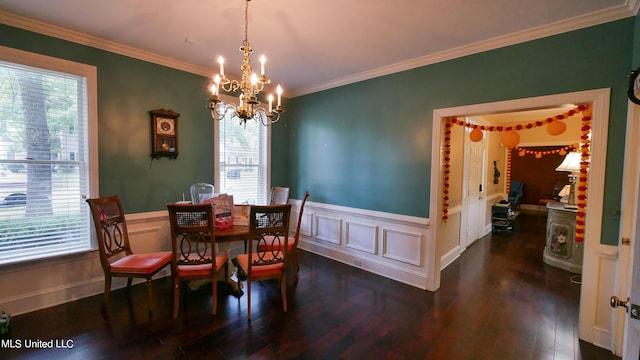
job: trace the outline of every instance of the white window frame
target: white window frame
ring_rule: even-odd
[[[213,120],[214,124],[214,182],[215,192],[218,193],[226,191],[220,188],[221,181],[220,166],[220,162],[219,158],[220,154],[220,121],[236,121],[236,119],[231,119],[227,118],[219,121]],[[266,138],[266,147],[267,151],[266,160],[266,167],[265,171],[266,177],[264,186],[265,186],[264,192],[266,197],[265,199],[258,199],[258,205],[266,205],[269,200],[271,185],[271,126],[266,126],[265,129],[267,131]],[[237,98],[223,94],[219,96],[224,103],[233,103],[237,102]],[[238,127],[243,125],[237,124]],[[252,122],[256,120],[248,120]]]
[[[98,136],[97,93],[97,70],[95,66],[70,61],[16,49],[0,46],[0,60],[32,67],[76,75],[86,79],[87,103],[87,133],[87,140],[88,177],[89,193],[81,195],[85,198],[97,196],[99,187],[98,178]],[[90,237],[86,248],[82,250],[75,249],[54,251],[36,256],[32,255],[26,251],[23,257],[13,257],[8,261],[3,262],[0,266],[39,259],[54,258],[80,252],[91,251],[97,249],[97,241],[91,224],[90,213],[87,209],[85,213],[88,219]]]

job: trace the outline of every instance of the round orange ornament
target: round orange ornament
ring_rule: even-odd
[[[508,148],[512,148],[516,147],[519,143],[520,141],[520,137],[518,133],[514,130],[509,130],[511,131],[506,131],[503,135],[501,140],[503,145]]]
[[[559,135],[565,132],[567,127],[565,123],[561,121],[555,121],[547,125],[547,131],[550,135],[555,136]]]
[[[483,133],[480,128],[476,128],[470,132],[470,140],[474,142],[478,142],[482,140],[483,136]]]

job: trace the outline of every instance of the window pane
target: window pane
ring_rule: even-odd
[[[216,188],[216,192],[232,194],[236,204],[242,203],[255,204],[266,204],[267,198],[267,128],[253,120],[248,121],[245,126],[238,123],[237,119],[228,116],[219,123],[219,183]]]
[[[0,264],[9,263],[91,249],[90,223],[89,212],[83,197],[89,193],[87,114],[87,79],[80,76],[0,61],[0,138]]]

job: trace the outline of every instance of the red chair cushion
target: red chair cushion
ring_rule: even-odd
[[[278,274],[282,272],[283,264],[282,262],[276,264],[268,265],[252,266],[252,276],[256,277],[261,276],[273,275]],[[249,273],[249,259],[248,254],[241,254],[237,256],[237,261],[243,272],[248,275]],[[253,259],[258,259],[258,254],[252,254]]]
[[[185,277],[200,276],[205,277],[211,275],[212,268],[212,264],[203,264],[199,265],[178,265],[178,277]],[[220,270],[228,261],[228,257],[227,253],[216,256],[216,271]]]
[[[159,270],[170,262],[172,257],[172,252],[160,252],[148,253],[132,254],[124,257],[110,264],[110,268],[112,272],[123,272],[135,274],[152,274]]]

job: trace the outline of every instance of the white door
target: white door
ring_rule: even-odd
[[[631,266],[632,272],[628,284],[629,292],[628,292],[630,300],[628,304],[629,310],[625,314],[625,326],[623,342],[623,359],[640,359],[640,246],[637,244],[640,239],[640,209],[636,207],[635,230],[631,239],[632,262]],[[639,186],[636,204],[640,203],[640,188]]]
[[[612,317],[613,323],[612,351],[618,355],[622,354],[623,359],[640,359],[640,244],[640,201],[640,158],[640,107],[631,104],[628,118],[625,155],[625,165],[623,179],[622,208],[620,232],[621,236],[616,274],[615,292],[612,297],[612,307],[616,298],[626,303],[626,308],[618,305]]]
[[[483,206],[482,196],[483,194],[483,180],[485,160],[485,141],[473,142],[469,140],[469,136],[465,136],[465,156],[463,184],[464,193],[463,194],[463,209],[464,215],[462,218],[466,220],[462,225],[461,250],[463,250],[483,235],[480,229],[482,225],[481,216],[481,210]]]

